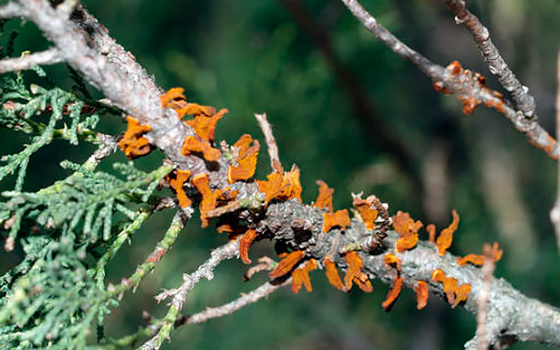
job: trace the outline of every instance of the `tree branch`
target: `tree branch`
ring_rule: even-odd
[[[466,8],[466,4],[464,0],[446,0],[446,3],[450,10],[454,12],[456,23],[465,25],[472,35],[477,46],[483,56],[489,67],[490,72],[496,76],[505,90],[510,93],[517,106],[523,113],[525,117],[529,119],[536,118],[534,98],[528,92],[528,88],[522,85],[515,75],[509,68],[507,64],[492,41],[488,29],[482,25],[478,18]]]
[[[168,339],[170,333],[174,327],[175,323],[179,317],[184,303],[189,292],[203,279],[213,280],[214,275],[213,270],[223,261],[235,257],[238,253],[238,245],[237,241],[230,241],[230,242],[212,251],[211,256],[208,260],[198,267],[198,268],[193,274],[184,274],[183,277],[184,282],[179,288],[163,292],[156,296],[156,300],[160,302],[170,297],[172,298],[171,304],[167,314],[163,320],[161,327],[157,334],[147,342],[142,345],[141,349],[146,350],[159,349],[164,340]]]
[[[266,213],[266,218],[259,223],[258,232],[276,241],[280,241],[293,249],[305,250],[306,255],[319,261],[336,252],[336,264],[344,270],[347,266],[341,254],[350,247],[363,246],[373,233],[366,230],[364,224],[356,219],[352,219],[352,225],[341,235],[339,230],[332,230],[327,234],[323,233],[323,211],[293,200],[287,202],[270,205]],[[478,303],[484,282],[484,274],[480,268],[458,265],[456,256],[448,253],[441,258],[434,244],[420,241],[414,249],[400,253],[394,252],[398,236],[394,231],[390,231],[381,248],[369,254],[361,250],[360,255],[364,263],[364,268],[369,274],[387,284],[392,284],[397,275],[396,271],[384,262],[385,254],[393,253],[403,261],[401,275],[405,285],[412,289],[420,281],[427,281],[431,291],[441,297],[445,296],[442,285],[433,281],[431,276],[434,270],[441,269],[448,276],[456,278],[460,284],[469,283],[472,288],[464,307],[475,316],[479,312]],[[491,286],[488,297],[486,330],[491,343],[513,339],[547,344],[560,346],[560,311],[551,306],[525,296],[503,279],[491,278]],[[301,242],[291,224],[296,222],[304,222],[310,236],[309,240]]]
[[[510,120],[518,131],[524,132],[533,146],[544,150],[552,159],[558,159],[560,151],[557,141],[545,130],[538,123],[537,118],[526,118],[523,112],[515,110],[510,102],[506,100],[498,93],[485,86],[483,77],[463,69],[455,64],[450,65],[448,69],[433,63],[425,57],[413,50],[397,38],[384,27],[355,0],[341,0],[366,29],[395,53],[415,65],[427,75],[433,82],[436,90],[457,95],[464,105],[463,111],[467,114],[471,112],[480,104],[496,109]]]
[[[36,65],[50,65],[60,63],[62,59],[57,49],[52,48],[44,51],[22,56],[23,57],[0,60],[0,75],[7,72],[16,71],[26,70]]]
[[[13,1],[1,6],[0,7],[0,19],[7,19],[15,17],[22,16],[23,14],[19,5]]]
[[[267,119],[266,113],[260,114],[256,113],[255,116],[264,135],[267,145],[267,150],[269,155],[271,167],[272,169],[283,168],[280,161],[278,147],[272,131],[272,127]]]
[[[183,324],[200,324],[206,322],[211,319],[221,317],[232,314],[242,308],[258,301],[263,298],[267,297],[278,289],[292,282],[290,278],[282,283],[278,284],[272,284],[268,282],[254,290],[246,294],[244,294],[238,298],[226,304],[212,308],[208,308],[204,311],[188,316],[186,316]]]
[[[105,96],[117,106],[136,118],[143,124],[149,124],[153,129],[148,135],[152,144],[159,148],[179,167],[196,164],[202,169],[204,163],[195,159],[189,159],[181,154],[179,145],[191,130],[177,118],[175,113],[170,110],[163,111],[160,104],[159,97],[162,91],[142,67],[135,61],[134,57],[107,35],[107,29],[102,26],[80,6],[68,19],[66,11],[58,11],[46,0],[36,1],[22,1],[17,4],[22,16],[35,23],[43,33],[58,49],[63,60],[76,70],[83,74],[89,83],[102,91]]]
[[[487,331],[488,309],[488,300],[495,268],[495,264],[490,253],[490,246],[485,244],[484,248],[485,252],[484,263],[481,271],[483,279],[478,299],[477,327],[475,339],[471,340],[472,348],[476,342],[476,350],[487,350],[490,345],[490,338]]]
[[[136,288],[147,274],[154,270],[154,269],[163,256],[174,244],[179,234],[184,227],[189,217],[186,216],[182,210],[178,210],[173,219],[163,238],[160,240],[150,255],[146,258],[144,262],[138,266],[133,274],[130,277],[122,279],[121,283],[109,290],[108,297],[116,297],[120,299],[126,291]]]
[[[237,182],[229,185],[226,174],[229,164],[222,156],[215,170],[208,169],[203,159],[195,156],[184,157],[181,153],[181,146],[187,134],[194,135],[193,131],[182,123],[171,110],[162,111],[159,99],[160,90],[146,73],[132,58],[121,65],[118,61],[126,56],[124,49],[112,57],[117,44],[109,40],[99,24],[82,11],[80,16],[73,14],[70,22],[63,11],[59,12],[45,0],[19,2],[25,17],[36,23],[59,50],[63,59],[82,74],[118,106],[151,127],[150,141],[163,151],[176,166],[191,170],[193,174],[208,173],[211,179],[213,189],[224,189],[228,186],[238,192],[236,199],[253,197],[259,190],[255,182]],[[337,228],[324,234],[323,210],[291,200],[285,202],[271,203],[259,213],[241,208],[234,218],[241,218],[254,226],[259,235],[283,243],[289,248],[303,251],[305,259],[313,258],[322,263],[327,256],[332,256],[336,264],[343,269],[348,266],[342,256],[350,250],[366,247],[376,232],[366,230],[362,221],[354,219],[343,235]],[[364,263],[363,269],[372,277],[376,277],[385,283],[393,283],[398,273],[384,262],[385,253],[393,253],[403,261],[401,275],[406,286],[413,287],[419,280],[428,282],[431,290],[441,297],[444,293],[442,285],[431,280],[432,271],[442,269],[446,275],[454,277],[462,284],[468,283],[473,287],[464,306],[473,314],[478,313],[477,301],[480,295],[483,281],[481,270],[470,266],[458,266],[456,257],[450,254],[440,257],[432,243],[420,242],[416,248],[399,254],[394,251],[397,234],[390,231],[379,247],[371,252],[358,251]],[[493,343],[513,338],[523,341],[541,342],[560,346],[560,314],[557,309],[523,295],[504,280],[492,278],[488,301],[486,329]],[[489,89],[484,89],[475,75],[435,65],[399,41],[372,17],[355,1],[343,0],[365,26],[398,54],[417,65],[436,83],[441,83],[442,88],[460,95],[466,95],[488,104],[502,101]],[[157,349],[169,335],[189,292],[203,278],[212,279],[214,268],[222,261],[238,255],[238,243],[233,241],[213,251],[211,257],[191,275],[185,275],[183,285],[176,289],[162,294],[160,298],[172,297],[171,305],[158,334],[144,345],[144,349]],[[517,115],[514,124],[528,134],[533,143],[541,140],[538,136],[535,140],[534,128],[524,129],[527,119],[517,113],[507,102],[503,107],[505,116]],[[550,145],[549,154],[557,154],[557,148]],[[148,268],[138,272],[138,276],[144,276]],[[95,30],[89,32],[83,28],[89,25]],[[533,120],[530,125],[541,127]],[[123,290],[128,290],[128,285],[122,285]]]

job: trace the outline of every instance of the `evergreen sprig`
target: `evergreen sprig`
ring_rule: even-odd
[[[8,191],[1,194],[10,199],[6,202],[0,203],[0,222],[5,222],[5,227],[10,227],[9,239],[15,239],[22,226],[24,218],[37,223],[45,230],[59,230],[62,236],[76,236],[84,245],[93,244],[101,237],[106,242],[111,236],[114,212],[119,212],[131,220],[135,217],[134,211],[126,207],[132,203],[141,203],[147,201],[163,177],[167,175],[173,168],[169,165],[164,165],[150,173],[145,173],[138,170],[132,170],[132,165],[115,164],[115,167],[128,176],[125,180],[110,174],[98,171],[93,171],[66,161],[61,166],[75,171],[71,176],[37,192],[28,192]]]
[[[110,148],[95,131],[100,114],[105,113],[121,115],[121,111],[93,100],[80,76],[70,69],[70,76],[76,83],[71,93],[55,86],[41,67],[34,67],[29,71],[0,75],[0,126],[29,136],[28,142],[20,151],[0,157],[0,181],[13,174],[18,174],[14,190],[1,193],[0,204],[0,233],[6,238],[4,248],[10,252],[16,244],[23,249],[22,261],[0,277],[0,348],[34,349],[38,348],[79,349],[86,347],[86,340],[97,323],[98,339],[103,339],[104,317],[119,303],[123,293],[139,283],[145,274],[153,269],[154,262],[143,262],[130,278],[130,284],[105,285],[105,266],[115,257],[120,249],[151,215],[153,202],[157,198],[153,194],[160,182],[172,169],[172,165],[164,165],[151,172],[140,171],[131,164],[113,164],[114,171],[110,173],[96,170],[99,159],[90,158],[82,166],[65,160],[60,165],[71,173],[68,177],[36,192],[22,192],[27,167],[33,154],[56,138],[66,140],[73,146],[83,141]],[[0,57],[13,56],[17,32],[12,32],[6,45],[0,47]],[[180,229],[169,230],[175,238]]]
[[[151,214],[150,206],[142,203],[149,203],[158,184],[172,169],[172,165],[164,165],[149,173],[134,168],[132,164],[114,164],[123,178],[65,161],[62,166],[74,172],[69,177],[35,193],[27,193],[12,191],[2,193],[10,200],[0,204],[0,222],[11,229],[10,238],[16,239],[18,232],[34,232],[19,240],[25,253],[25,259],[17,266],[0,278],[0,348],[39,348],[48,347],[66,349],[85,347],[87,335],[95,321],[102,327],[104,316],[110,312],[110,308],[118,305],[119,299],[114,287],[105,286],[105,266],[116,254],[123,244]],[[115,215],[118,211],[123,214],[123,223],[115,225]],[[139,205],[139,209],[133,213],[131,208]],[[28,222],[35,228],[24,227]]]
[[[46,88],[35,84],[27,85],[22,72],[12,74],[6,74],[0,77],[0,103],[2,107],[0,111],[0,126],[19,131],[32,135],[30,142],[18,153],[3,156],[0,160],[4,165],[0,167],[0,181],[17,170],[16,192],[22,189],[26,172],[30,157],[41,148],[48,144],[55,138],[61,138],[67,140],[73,145],[77,145],[80,138],[92,142],[97,142],[96,136],[93,131],[99,119],[99,112],[92,108],[85,108],[85,102],[76,95],[65,91],[57,87]],[[34,71],[42,78],[47,74],[39,67],[35,67]],[[42,116],[48,116],[48,121],[44,122]],[[66,125],[68,120],[70,126]]]

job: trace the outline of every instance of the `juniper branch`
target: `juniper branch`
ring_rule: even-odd
[[[162,112],[159,102],[160,91],[152,81],[146,85],[130,83],[129,77],[124,70],[104,56],[100,47],[91,48],[86,43],[91,37],[85,36],[78,23],[84,19],[69,20],[43,0],[37,0],[33,2],[18,3],[26,17],[37,24],[50,40],[60,49],[64,48],[63,59],[81,72],[110,99],[127,112],[139,117],[140,121],[152,127],[151,139],[171,160],[175,165],[184,165],[187,170],[198,165],[186,161],[184,156],[180,154],[180,146],[189,130],[172,114]],[[358,247],[372,235],[355,219],[344,235],[323,233],[323,214],[319,209],[303,205],[295,201],[270,204],[262,220],[257,225],[260,233],[272,239],[282,241],[294,248],[304,250],[308,257],[320,259],[333,252],[338,252],[336,263],[342,268],[347,268],[340,254],[350,247]],[[489,320],[487,328],[495,342],[502,337],[511,336],[523,341],[545,342],[554,345],[560,345],[560,315],[557,309],[523,295],[503,280],[493,279],[488,306]],[[430,281],[433,270],[439,268],[464,283],[470,283],[473,288],[465,306],[472,313],[477,313],[476,301],[480,293],[482,277],[480,270],[472,267],[458,267],[455,257],[448,254],[441,258],[432,245],[422,242],[413,250],[397,254],[402,260],[402,276],[409,287],[419,280]],[[434,64],[399,41],[354,1],[343,0],[374,34],[401,56],[406,58],[418,66],[435,82],[442,82],[445,88],[458,94],[467,93],[469,88],[450,79],[451,73],[444,68]],[[173,296],[172,304],[158,333],[143,346],[149,349],[158,348],[170,333],[189,291],[203,278],[211,277],[213,268],[222,260],[231,258],[237,254],[237,243],[231,242],[213,252],[211,258],[190,276],[186,276],[183,286],[162,296]],[[365,270],[385,283],[392,283],[397,273],[383,262],[383,252],[393,252],[397,234],[390,232],[383,242],[381,252],[360,253],[365,265]],[[292,224],[295,220],[309,222],[305,227],[311,232],[310,238],[305,240],[298,239]],[[254,183],[232,184],[239,192],[239,196],[254,195],[257,190]],[[487,91],[480,91],[472,88],[475,99],[492,102],[495,97]],[[143,264],[144,269],[139,270],[133,276],[141,279],[153,265]],[[430,282],[431,289],[440,295],[444,294],[439,283]],[[210,172],[213,178],[226,183],[221,172]],[[505,105],[506,116],[518,113],[509,105]],[[130,287],[127,282],[116,287],[127,291]],[[557,152],[551,147],[551,153]]]
[[[347,228],[342,236],[335,229],[327,234],[323,232],[323,216],[321,210],[293,200],[270,205],[266,212],[266,218],[259,223],[258,231],[265,236],[276,241],[280,240],[289,247],[306,251],[306,256],[321,260],[335,252],[337,266],[343,269],[347,268],[342,253],[349,247],[363,247],[372,233],[366,230],[362,222],[353,218],[351,227]],[[401,275],[406,286],[413,288],[419,280],[429,282],[430,290],[440,297],[445,297],[442,285],[433,281],[431,277],[434,270],[442,269],[446,275],[456,278],[461,284],[468,283],[472,288],[467,301],[464,305],[465,309],[475,315],[479,312],[478,303],[485,277],[481,269],[475,267],[458,265],[456,256],[449,253],[441,257],[433,244],[421,241],[414,249],[400,253],[394,252],[398,235],[393,231],[389,231],[380,248],[369,254],[364,250],[359,253],[364,263],[364,268],[369,274],[387,284],[392,284],[398,273],[384,262],[386,253],[393,253],[403,261]],[[516,339],[520,341],[543,343],[555,346],[560,346],[560,311],[556,308],[524,295],[505,280],[492,277],[488,297],[486,331],[492,344],[504,339]],[[303,242],[299,241],[291,223],[305,221],[310,238]],[[476,349],[476,344],[469,343],[468,349]]]

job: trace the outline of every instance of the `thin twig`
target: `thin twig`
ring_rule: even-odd
[[[557,197],[554,205],[550,213],[551,222],[553,223],[555,230],[556,235],[557,247],[560,253],[560,159],[558,160],[557,181]],[[560,137],[560,50],[559,48],[557,59],[557,81],[556,104],[556,138]]]
[[[12,58],[0,60],[0,74],[8,72],[26,70],[31,68],[36,65],[49,65],[56,64],[62,62],[62,58],[56,48],[50,48],[50,49],[43,51],[22,56],[18,58]]]
[[[398,55],[414,64],[432,80],[435,88],[439,91],[456,94],[466,107],[470,103],[470,108],[463,111],[471,111],[479,104],[496,109],[510,120],[518,131],[525,133],[532,145],[543,150],[553,159],[558,159],[560,151],[557,141],[540,126],[536,117],[529,118],[525,117],[525,110],[529,110],[527,102],[523,104],[523,110],[517,111],[512,105],[498,93],[486,87],[481,76],[453,64],[447,69],[432,62],[403,43],[384,27],[355,0],[341,0],[352,13],[364,26],[370,32],[385,45]]]
[[[238,298],[224,305],[212,308],[208,308],[204,311],[189,316],[180,314],[173,326],[175,328],[185,325],[194,324],[200,324],[208,321],[212,319],[221,317],[232,314],[237,311],[268,296],[280,288],[291,283],[291,277],[281,284],[275,285],[267,282],[256,289],[246,294],[243,294]],[[154,317],[146,312],[142,315],[149,325],[141,329],[136,333],[124,337],[119,339],[109,339],[108,344],[94,347],[96,349],[112,350],[121,349],[130,346],[146,336],[152,336],[156,335],[163,325],[164,320],[154,320]]]
[[[148,341],[142,345],[141,349],[148,350],[159,349],[164,340],[168,339],[176,321],[180,315],[181,310],[188,294],[202,279],[212,280],[214,276],[213,270],[223,261],[235,257],[238,253],[238,241],[230,241],[230,242],[212,251],[211,256],[208,260],[198,267],[198,268],[193,274],[184,274],[183,277],[184,282],[179,288],[163,292],[156,296],[156,300],[159,302],[168,298],[172,298],[171,304],[167,314],[164,318],[160,329],[158,333]]]
[[[99,147],[87,160],[83,165],[87,170],[93,171],[102,160],[107,157],[115,151],[117,147],[117,141],[115,137],[106,134],[98,133],[97,137],[100,143]]]
[[[489,334],[486,326],[488,314],[488,301],[492,284],[494,269],[495,271],[495,263],[493,258],[491,249],[489,244],[484,244],[484,263],[482,269],[482,281],[477,302],[478,311],[477,316],[477,328],[476,332],[477,344],[477,350],[487,350],[490,345],[492,335]]]
[[[511,95],[517,106],[523,113],[526,118],[536,118],[534,98],[528,92],[528,88],[522,85],[511,70],[501,55],[497,47],[492,42],[488,29],[484,27],[477,17],[466,8],[466,4],[464,0],[446,0],[446,4],[455,15],[455,20],[457,24],[463,24],[470,31],[479,50],[483,56],[489,67],[490,72],[496,76],[501,84]]]
[[[269,282],[266,283],[254,290],[246,294],[244,294],[238,298],[228,303],[218,307],[208,308],[206,310],[187,317],[184,324],[200,324],[206,322],[211,319],[221,317],[232,314],[246,306],[256,302],[261,299],[267,297],[276,290],[291,283],[291,278],[281,283],[283,284],[274,285]]]
[[[266,113],[260,114],[255,113],[255,118],[256,118],[263,133],[267,144],[267,148],[270,160],[272,170],[283,169],[280,161],[278,147],[272,131],[272,128],[270,124],[267,119]]]
[[[249,280],[256,274],[263,271],[270,270],[273,263],[273,261],[270,257],[266,256],[265,256],[258,258],[258,260],[257,260],[259,264],[255,265],[248,269],[244,276],[243,276],[245,281]]]
[[[138,266],[133,274],[129,278],[124,278],[120,284],[108,290],[111,297],[117,296],[118,298],[122,298],[123,293],[131,289],[135,289],[149,272],[153,271],[156,265],[167,251],[172,247],[188,219],[188,217],[184,215],[184,211],[177,211],[169,227],[161,241],[156,246],[152,252],[143,263]]]

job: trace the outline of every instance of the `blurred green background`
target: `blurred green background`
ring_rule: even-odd
[[[311,202],[317,194],[316,179],[322,179],[335,189],[335,209],[351,206],[351,193],[375,194],[389,204],[391,213],[401,210],[410,212],[413,217],[441,228],[449,223],[453,207],[458,210],[462,220],[451,252],[461,255],[480,252],[483,243],[498,241],[505,252],[495,274],[510,281],[525,294],[560,306],[559,258],[548,215],[556,189],[556,164],[532,145],[499,113],[481,107],[468,117],[461,114],[461,103],[454,97],[435,93],[428,78],[374,39],[337,0],[186,1],[90,0],[83,3],[137,59],[164,89],[182,85],[189,101],[231,110],[218,126],[217,138],[233,143],[244,133],[250,133],[265,144],[253,114],[266,112],[274,130],[284,167],[296,162],[301,169],[304,201]],[[336,349],[459,349],[475,333],[476,319],[461,308],[454,310],[432,296],[425,310],[416,311],[413,291],[405,290],[389,314],[380,307],[389,287],[374,281],[374,293],[366,296],[357,289],[347,295],[327,285],[323,272],[312,273],[313,293],[292,294],[287,288],[233,315],[198,325],[178,328],[165,349]],[[555,70],[560,28],[560,2],[556,0],[474,0],[468,5],[488,27],[506,60],[535,97],[542,126],[554,130]],[[464,67],[485,74],[491,87],[500,90],[465,29],[457,25],[441,0],[363,0],[363,4],[382,23],[406,43],[441,66],[458,59]],[[226,243],[226,237],[199,228],[199,222],[191,222],[173,249],[134,294],[128,295],[107,321],[107,335],[116,337],[132,333],[142,324],[142,309],[161,318],[167,308],[152,299],[161,289],[179,286],[183,272],[190,272],[208,257],[210,248]],[[204,281],[190,294],[183,311],[188,314],[223,304],[265,282],[263,274],[244,284],[241,278],[247,267],[235,259],[220,266],[213,281]],[[155,215],[109,267],[108,280],[116,283],[144,260],[163,233],[173,213],[165,212]],[[83,146],[71,150],[67,143],[54,143],[32,158],[25,190],[35,190],[67,175],[57,166],[61,159],[83,161],[94,148]],[[11,22],[8,27],[20,31],[15,56],[24,50],[39,50],[50,46],[31,23]],[[16,152],[27,139],[2,130],[2,155]],[[71,86],[68,69],[61,65],[46,68],[58,85]],[[106,117],[101,124],[102,131],[117,134],[126,128],[119,118]],[[251,257],[272,253],[270,242],[261,242],[251,249]],[[161,155],[153,154],[138,162],[148,170],[160,164]],[[2,255],[3,271],[17,262],[22,252]],[[257,177],[264,178],[269,171],[267,155],[263,148]],[[103,168],[109,170],[111,161],[126,161],[120,153],[104,161]],[[545,347],[533,344],[517,344],[512,349],[540,349]],[[4,189],[11,188],[13,178],[0,185]]]

